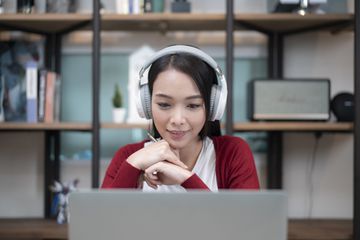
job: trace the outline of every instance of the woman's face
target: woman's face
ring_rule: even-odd
[[[165,139],[174,149],[181,149],[199,141],[198,135],[204,125],[206,120],[205,105],[199,90],[191,77],[172,68],[160,73],[154,81],[151,104],[153,120],[157,130],[163,139]]]

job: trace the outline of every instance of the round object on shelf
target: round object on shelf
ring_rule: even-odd
[[[331,109],[339,122],[349,122],[354,121],[354,95],[351,93],[343,92],[338,94],[332,99],[331,104]]]

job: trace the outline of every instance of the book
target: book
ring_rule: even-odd
[[[0,122],[3,122],[5,119],[3,104],[4,99],[5,87],[5,80],[3,75],[0,75]]]
[[[56,77],[56,73],[54,72],[48,71],[46,74],[46,81],[45,100],[45,109],[44,122],[47,123],[53,123],[54,121],[54,101],[55,91]]]
[[[60,120],[60,116],[61,98],[61,78],[59,74],[56,74],[55,86],[54,101],[54,120],[55,122],[59,122]]]
[[[38,90],[38,121],[40,122],[44,122],[45,110],[45,101],[46,95],[45,97],[46,89],[46,77],[47,71],[43,69],[39,71],[39,75]]]
[[[27,122],[33,123],[37,123],[38,121],[37,98],[38,100],[38,71],[37,64],[31,61],[26,64],[26,95],[26,116]]]

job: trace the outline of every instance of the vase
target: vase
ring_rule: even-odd
[[[118,123],[123,123],[125,118],[126,110],[125,108],[113,108],[113,122]]]

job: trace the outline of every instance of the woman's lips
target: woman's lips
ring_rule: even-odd
[[[168,130],[168,132],[169,132],[172,139],[175,140],[180,140],[185,136],[186,132],[187,131],[172,131]]]

